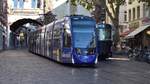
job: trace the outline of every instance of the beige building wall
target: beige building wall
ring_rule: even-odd
[[[121,25],[121,28],[120,33],[123,32],[124,32],[136,29],[137,28],[144,25],[150,24],[150,7],[147,6],[147,3],[143,2],[138,2],[138,0],[126,0],[126,4],[121,6],[120,6],[119,21],[119,25]],[[106,22],[108,23],[112,23],[107,13],[106,18]],[[110,10],[111,8],[108,3],[107,1],[107,5]]]
[[[127,11],[126,9],[127,13],[127,17],[128,25],[130,29],[135,29],[141,26],[145,25],[150,24],[150,7],[147,6],[147,3],[143,2],[139,2],[136,0],[127,0]],[[131,14],[130,12],[131,10]]]
[[[127,8],[126,12],[127,10],[127,15],[128,27],[131,29],[135,29],[139,27],[141,25],[140,20],[142,17],[143,16],[142,13],[143,12],[142,7],[143,3],[140,3],[136,0],[127,0]]]

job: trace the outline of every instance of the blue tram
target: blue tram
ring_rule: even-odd
[[[38,28],[38,30],[30,33],[29,42],[29,51],[40,55],[45,56],[53,60],[63,63],[82,64],[93,64],[93,65],[97,63],[97,55],[96,36],[96,22],[91,17],[79,15],[71,15],[73,16],[68,16],[63,18],[63,19],[55,21],[41,28]]]
[[[98,56],[98,60],[105,60],[107,58],[112,56],[112,48],[111,50],[112,46],[112,26],[110,24],[106,24],[102,23],[101,24],[97,24],[97,38],[98,36],[97,43],[97,48]]]

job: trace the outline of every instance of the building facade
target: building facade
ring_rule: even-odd
[[[10,24],[20,19],[24,18],[28,18],[35,19],[39,17],[41,13],[42,15],[43,13],[43,0],[8,0],[8,23]]]
[[[43,21],[44,20],[43,16],[44,18],[44,14],[48,12],[49,10],[50,12],[50,8],[51,6],[49,0],[7,0],[8,7],[7,12],[8,10],[8,38],[7,38],[9,42],[7,45],[10,47],[12,46],[10,45],[14,45],[14,43],[11,37],[12,35],[13,37],[11,30],[10,31],[10,26],[14,23],[22,19],[30,19],[38,21],[37,20]]]
[[[150,24],[150,7],[148,7],[148,4],[144,2],[140,2],[137,0],[126,0],[126,3],[125,4],[120,6],[119,17],[120,33],[120,34],[124,32],[127,32],[126,35],[127,34],[137,28],[141,26],[143,26],[149,24]],[[112,23],[108,15],[107,14],[106,21],[108,23]],[[107,5],[110,10],[111,8],[108,3],[107,1]],[[130,31],[128,32],[126,31]]]
[[[136,0],[127,0],[127,4],[128,2],[126,13],[127,11],[127,20],[129,23],[129,28],[133,29],[131,28],[137,28],[144,25],[150,24],[150,7],[148,7],[148,4],[143,2],[139,2]]]
[[[143,3],[140,3],[136,0],[127,0],[127,11],[126,9],[127,15],[128,27],[131,29],[135,29],[139,27],[141,24],[141,22],[140,22],[143,17],[143,13],[141,12],[143,12],[142,7],[143,9]]]
[[[7,46],[6,47],[7,38],[6,40],[7,34],[7,0],[1,0],[0,3],[0,51],[5,49]]]
[[[141,47],[142,45],[142,47],[150,45],[150,35],[147,35],[149,34],[145,32],[150,31],[150,6],[149,8],[148,3],[144,2],[139,2],[136,0],[127,0],[127,9],[124,11],[128,14],[125,14],[128,16],[124,19],[126,19],[128,23],[128,27],[130,30],[134,30],[125,37],[131,40],[132,40],[133,44],[132,45],[136,46],[140,47],[139,46]],[[136,45],[135,44],[134,40],[135,42],[136,40]]]

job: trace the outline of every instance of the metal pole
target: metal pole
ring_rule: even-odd
[[[43,0],[43,22],[45,25],[45,12],[46,2],[47,1]]]
[[[45,51],[46,51],[45,47],[46,49],[46,28],[45,26],[44,35],[44,53],[42,54],[46,55]],[[46,11],[45,10],[46,5],[46,1],[44,0],[44,6],[43,4],[44,9],[43,7],[43,14],[44,12],[43,16],[44,14],[44,20],[43,18],[44,22],[44,26],[46,24],[45,15]]]

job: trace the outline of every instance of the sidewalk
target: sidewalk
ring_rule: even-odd
[[[126,56],[127,58],[128,54],[126,50],[116,50],[118,51],[113,51],[112,54],[114,56]]]

